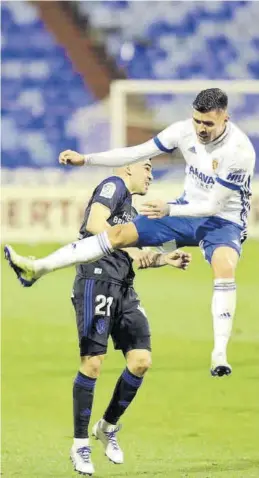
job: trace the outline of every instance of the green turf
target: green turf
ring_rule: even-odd
[[[135,402],[124,417],[120,440],[125,453],[125,466],[116,466],[107,462],[99,443],[94,443],[93,456],[97,477],[140,477],[242,478],[259,477],[259,332],[258,242],[249,242],[244,249],[244,254],[238,270],[238,304],[233,339],[229,349],[229,357],[233,367],[233,376],[221,378],[210,378],[209,369],[212,340],[210,305],[212,286],[210,269],[196,249],[192,267],[188,273],[171,269],[140,271],[137,277],[137,288],[150,319],[153,336],[153,365]],[[2,432],[3,476],[8,477],[52,477],[59,478],[76,476],[68,459],[72,436],[72,382],[78,367],[77,339],[70,294],[74,271],[69,269],[52,274],[38,282],[32,289],[22,289],[7,266],[3,262],[2,357],[3,375]],[[93,422],[98,419],[106,406],[116,380],[123,366],[123,358],[111,348],[97,386],[93,414]],[[17,248],[20,252],[43,255],[52,250],[54,245]]]

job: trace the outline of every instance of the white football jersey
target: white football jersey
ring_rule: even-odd
[[[247,222],[247,218],[250,207],[251,189],[250,185],[255,163],[255,151],[248,137],[234,124],[229,122],[223,134],[213,142],[205,145],[199,142],[196,135],[192,119],[179,122],[173,124],[161,132],[154,139],[155,144],[161,150],[167,152],[171,152],[176,148],[180,149],[186,162],[186,173],[183,198],[187,201],[208,201],[209,196],[216,181],[232,190],[230,197],[217,216],[238,224],[246,230]]]

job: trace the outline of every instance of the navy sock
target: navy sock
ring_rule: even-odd
[[[93,400],[94,394],[94,390],[96,379],[89,377],[85,375],[80,372],[79,371],[74,381],[73,392],[73,401],[74,423],[74,438],[88,438],[88,430],[92,409]]]
[[[114,391],[112,398],[108,407],[106,410],[103,418],[108,422],[112,424],[116,424],[119,419],[124,412],[135,397],[137,392],[143,381],[143,377],[138,377],[133,374],[126,368],[118,380],[116,385]]]

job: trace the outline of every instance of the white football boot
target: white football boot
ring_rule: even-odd
[[[121,425],[115,425],[109,424],[103,419],[101,419],[93,426],[92,433],[96,439],[101,441],[103,445],[105,450],[105,454],[109,459],[111,461],[115,464],[122,464],[124,460],[123,452],[118,444],[116,434],[121,428]]]
[[[221,353],[215,354],[217,353],[212,353],[211,374],[212,376],[216,376],[221,377],[225,375],[230,375],[232,372],[232,368],[228,362],[225,354]]]
[[[95,470],[93,464],[91,460],[91,450],[90,446],[88,446],[76,447],[74,444],[71,449],[70,455],[71,461],[72,461],[74,466],[74,470],[78,472],[79,474],[88,475],[90,476],[94,474]]]

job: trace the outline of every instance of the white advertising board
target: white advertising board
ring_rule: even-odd
[[[79,227],[82,221],[84,210],[91,195],[93,188],[89,186],[85,188],[72,186],[62,187],[56,187],[40,186],[36,188],[28,187],[3,186],[1,196],[2,208],[1,231],[1,243],[12,242],[28,243],[39,242],[59,242],[64,243],[72,241],[77,238]],[[182,190],[182,183],[161,182],[152,185],[150,192],[145,198],[136,197],[136,208],[147,198],[163,198],[169,200],[179,196]],[[259,238],[259,181],[253,183],[253,193],[252,206],[249,221],[249,236]]]

